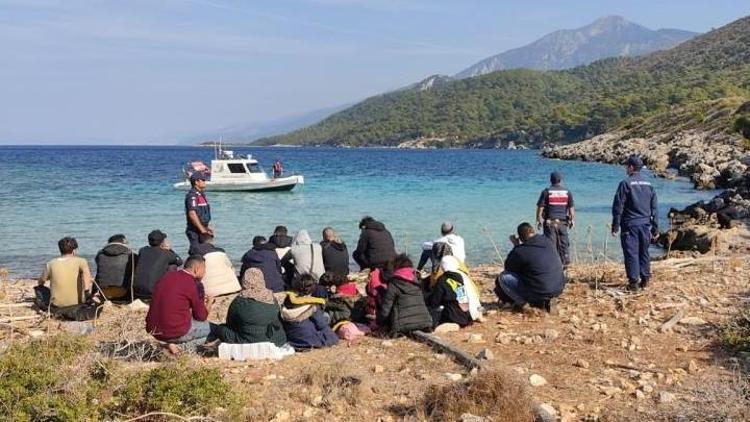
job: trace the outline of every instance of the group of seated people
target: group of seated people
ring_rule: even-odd
[[[443,223],[440,237],[433,242],[425,242],[419,265],[415,266],[408,256],[396,252],[392,236],[383,223],[366,216],[360,223],[360,238],[352,257],[362,270],[370,270],[363,290],[350,278],[349,255],[346,245],[331,227],[324,228],[321,243],[313,242],[307,230],[299,230],[292,239],[284,226],[278,226],[269,238],[257,236],[252,239],[252,247],[243,255],[239,278],[224,250],[215,246],[212,234],[203,235],[184,263],[171,248],[163,232],[155,230],[148,235],[149,245],[134,253],[123,235],[112,236],[96,257],[97,275],[92,279],[86,260],[76,256],[77,242],[68,236],[59,241],[61,256],[48,262],[37,289],[43,290],[45,282],[50,281],[47,307],[54,314],[63,318],[81,320],[96,317],[99,304],[106,300],[151,300],[146,321],[146,330],[176,354],[179,344],[197,344],[216,340],[227,343],[272,343],[278,346],[288,344],[298,350],[334,346],[340,339],[353,340],[372,331],[389,336],[407,335],[416,330],[431,331],[440,324],[452,323],[465,327],[482,318],[480,295],[466,268],[464,242],[450,223]],[[505,262],[505,270],[496,280],[495,292],[500,300],[517,308],[527,304],[551,310],[564,285],[562,266],[553,244],[544,236],[536,236],[533,226],[525,223],[518,227],[518,236],[511,239],[516,245]],[[237,292],[222,324],[209,322],[208,318],[216,296]],[[428,260],[432,262],[430,272],[421,270]]]

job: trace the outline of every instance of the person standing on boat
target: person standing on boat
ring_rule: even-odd
[[[206,176],[201,172],[196,171],[191,174],[190,179],[192,188],[187,193],[185,199],[185,210],[187,223],[186,234],[190,244],[190,250],[195,250],[199,245],[200,234],[208,234],[213,235],[213,230],[208,226],[211,219],[210,206],[205,196],[206,182]]]
[[[641,175],[640,171],[644,165],[640,157],[633,155],[628,158],[625,164],[627,174],[627,178],[620,182],[614,198],[612,209],[613,218],[612,223],[612,235],[615,236],[621,231],[620,235],[628,283],[627,290],[632,291],[637,291],[644,288],[649,284],[650,276],[650,260],[649,247],[651,242],[658,234],[658,218],[657,197],[654,186]]]
[[[575,210],[572,193],[567,188],[562,185],[562,175],[558,172],[553,172],[550,176],[550,187],[543,190],[537,203],[537,210],[536,215],[537,225],[537,229],[543,228],[544,235],[549,238],[556,247],[562,263],[565,268],[570,264],[569,252],[569,243],[568,230],[573,228],[574,222]]]
[[[277,158],[274,163],[273,166],[273,172],[274,178],[278,178],[282,176],[283,171],[283,167],[281,162],[279,158]]]

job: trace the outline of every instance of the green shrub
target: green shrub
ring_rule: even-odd
[[[750,116],[739,116],[735,121],[733,125],[733,130],[739,133],[747,139],[750,140]]]
[[[721,338],[726,345],[739,351],[750,352],[750,309],[741,312],[739,317],[724,326],[721,331]]]
[[[177,362],[153,369],[147,372],[138,374],[128,379],[123,387],[117,390],[111,410],[124,414],[139,415],[151,412],[169,412],[187,416],[196,416],[212,414],[218,408],[224,408],[228,415],[238,416],[241,408],[240,398],[222,378],[218,370],[205,368],[192,369],[182,362]]]

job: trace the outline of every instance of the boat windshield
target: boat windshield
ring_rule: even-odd
[[[259,163],[250,163],[252,164],[247,164],[248,171],[251,173],[260,173],[263,171],[262,170],[258,164]]]

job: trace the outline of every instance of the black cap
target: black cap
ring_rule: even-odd
[[[633,166],[636,170],[640,170],[644,165],[643,161],[642,160],[639,156],[635,155],[630,155],[627,159],[625,163],[626,166]]]
[[[148,235],[148,242],[153,245],[156,244],[161,244],[163,241],[167,236],[166,234],[159,230],[152,230]]]
[[[552,184],[556,184],[561,182],[562,180],[562,175],[560,172],[556,171],[550,174],[550,181]]]
[[[203,172],[195,171],[190,175],[190,179],[191,181],[204,180],[208,180]]]

